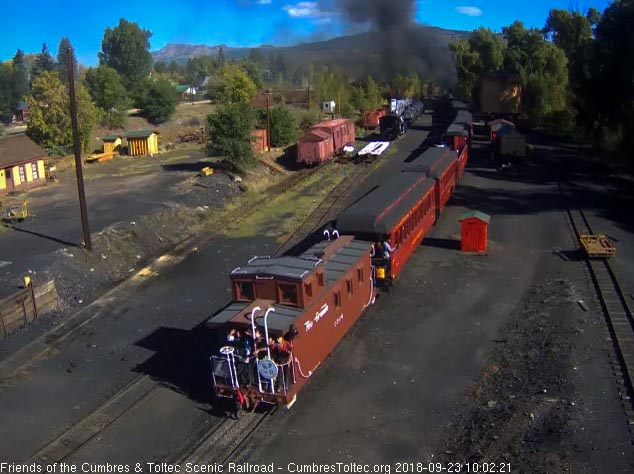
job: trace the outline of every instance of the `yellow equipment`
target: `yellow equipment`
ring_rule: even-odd
[[[588,257],[595,258],[607,258],[616,255],[616,248],[606,235],[592,235],[584,234],[580,236],[580,243]]]
[[[28,215],[27,201],[25,200],[21,206],[15,206],[7,208],[5,213],[4,220],[7,222],[20,222],[24,220]]]
[[[204,177],[204,176],[208,176],[214,173],[214,169],[208,166],[203,168],[202,168],[200,172],[200,175]]]

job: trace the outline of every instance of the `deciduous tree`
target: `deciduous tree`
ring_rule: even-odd
[[[37,143],[45,147],[68,146],[73,144],[68,90],[55,72],[45,71],[35,78],[30,94],[25,98],[29,108],[29,114],[27,120],[27,135]],[[99,111],[91,100],[86,88],[79,83],[76,89],[77,110],[80,138],[84,151],[90,147],[90,135],[99,118]]]
[[[175,111],[178,100],[177,94],[172,84],[168,81],[164,79],[159,79],[155,81],[148,80],[143,81],[141,86],[138,104],[143,110],[145,115],[150,122],[156,124],[167,121]]]
[[[217,102],[222,104],[243,103],[248,103],[254,98],[257,93],[256,86],[243,68],[236,64],[227,64],[219,69],[213,90],[213,96]]]
[[[135,89],[142,79],[148,77],[152,67],[152,57],[149,51],[150,46],[149,39],[152,35],[150,31],[141,29],[138,24],[121,18],[117,27],[106,29],[102,42],[102,51],[98,54],[101,65],[106,65],[116,70],[120,75],[124,86],[129,90]]]
[[[109,128],[120,127],[123,125],[125,118],[125,111],[128,104],[126,98],[126,91],[121,82],[119,74],[113,69],[107,66],[101,65],[95,68],[91,68],[86,72],[85,81],[88,91],[94,102],[102,110],[104,121]]]

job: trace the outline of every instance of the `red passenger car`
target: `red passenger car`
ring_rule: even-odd
[[[302,137],[298,140],[298,148],[297,159],[298,163],[304,163],[310,165],[318,165],[331,158],[335,154],[342,154],[344,146],[354,143],[355,139],[355,130],[354,125],[350,120],[342,119],[337,119],[316,124]]]
[[[452,123],[448,128],[445,135],[447,140],[446,143],[451,150],[455,151],[458,155],[458,179],[462,176],[468,160],[468,132],[462,124],[458,124]]]
[[[376,280],[394,280],[401,271],[409,258],[434,224],[436,216],[436,201],[434,180],[428,179],[424,173],[401,173],[392,177],[344,211],[338,218],[336,224],[337,230],[342,234],[354,234],[357,238],[379,243],[387,241],[393,250],[388,259],[384,258],[381,249],[376,249],[372,262],[376,269]]]
[[[374,290],[371,272],[371,243],[355,240],[353,236],[343,236],[337,240],[320,242],[299,257],[287,256],[277,258],[254,257],[243,267],[236,268],[231,274],[233,303],[211,318],[207,324],[219,334],[218,349],[211,359],[215,396],[238,399],[242,405],[252,408],[261,402],[291,406],[303,386],[319,366],[328,356],[374,298]]]
[[[407,172],[421,173],[435,180],[436,213],[439,215],[449,199],[457,183],[458,169],[457,153],[445,147],[430,148],[412,162],[402,171]]]

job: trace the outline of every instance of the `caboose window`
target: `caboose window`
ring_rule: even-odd
[[[358,282],[362,282],[364,281],[363,276],[363,268],[358,268],[357,271],[357,276]]]
[[[293,284],[279,284],[279,297],[280,303],[293,304],[295,305],[298,304],[298,297],[297,286]]]
[[[341,306],[341,297],[340,292],[335,292],[334,295],[334,302],[335,308],[337,308]]]
[[[352,280],[346,280],[347,291],[349,295],[353,293],[353,287]]]
[[[324,274],[320,272],[321,273],[317,273],[317,276],[318,284],[321,287],[325,286],[324,285]]]
[[[313,293],[312,292],[312,285],[311,283],[307,283],[306,285],[305,283],[305,292],[308,297],[312,297]]]
[[[237,285],[238,293],[238,299],[241,300],[251,300],[251,301],[255,299],[255,290],[253,282],[245,281],[239,281]]]

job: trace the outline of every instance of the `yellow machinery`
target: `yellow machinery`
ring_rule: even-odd
[[[616,248],[606,235],[592,235],[584,234],[580,236],[580,243],[586,254],[591,258],[608,258],[616,254]]]
[[[28,215],[27,201],[26,200],[19,206],[13,206],[6,209],[4,217],[4,222],[22,222]]]
[[[200,172],[200,175],[204,177],[204,176],[208,176],[214,173],[214,171],[212,167],[207,166],[207,167],[202,168]]]

